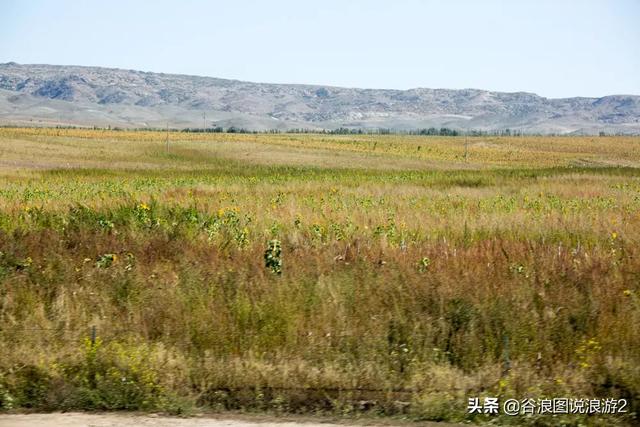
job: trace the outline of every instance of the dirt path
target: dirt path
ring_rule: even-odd
[[[181,418],[164,416],[123,413],[113,413],[95,414],[70,412],[69,413],[29,414],[6,414],[0,415],[0,427],[345,427],[345,425],[374,426],[389,426],[394,425],[382,420],[374,421],[350,422],[346,424],[336,424],[310,419],[302,419],[298,420],[292,419],[281,420],[270,417],[251,417],[239,416],[232,418],[194,417],[190,418]],[[450,427],[454,424],[442,423],[412,423],[411,426],[432,427]],[[403,425],[399,421],[398,425]]]

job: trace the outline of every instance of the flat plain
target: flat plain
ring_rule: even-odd
[[[492,417],[467,413],[469,397],[620,398],[628,401],[627,413],[600,417],[570,414],[563,416],[501,417],[496,422],[538,425],[633,424],[640,401],[640,137],[435,137],[400,135],[231,134],[19,128],[1,128],[0,133],[0,408],[51,410],[96,409],[159,410],[181,414],[193,409],[392,416],[421,420],[486,422]]]

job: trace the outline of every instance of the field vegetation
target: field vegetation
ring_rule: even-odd
[[[640,137],[454,137],[379,135],[214,134],[173,132],[163,132],[0,128],[0,407],[4,409],[142,409],[183,413],[195,407],[223,410],[386,415],[425,420],[488,422],[489,416],[466,414],[467,398],[490,396],[525,398],[578,397],[626,398],[630,413],[611,417],[561,416],[502,417],[498,422],[536,425],[635,424],[640,398]]]

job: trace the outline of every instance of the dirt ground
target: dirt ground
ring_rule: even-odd
[[[394,426],[402,425],[416,427],[451,427],[455,424],[443,423],[404,423],[399,420],[396,424],[385,420],[375,420],[349,421],[344,424],[334,424],[326,420],[316,420],[308,418],[292,418],[280,419],[272,417],[246,416],[237,415],[231,418],[221,417],[200,416],[187,418],[182,418],[156,415],[123,413],[87,413],[70,412],[66,413],[30,414],[0,414],[0,427],[158,427],[299,427],[330,427],[361,426]]]

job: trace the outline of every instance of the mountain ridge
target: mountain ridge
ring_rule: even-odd
[[[37,64],[24,65],[11,62],[0,64],[0,124],[68,125],[138,127],[160,127],[168,124],[174,127],[232,126],[255,130],[304,128],[313,129],[334,129],[338,127],[379,128],[406,130],[430,127],[448,127],[461,130],[497,131],[508,128],[530,133],[556,133],[595,134],[599,132],[631,134],[640,134],[640,95],[611,95],[599,97],[546,98],[530,92],[500,92],[477,89],[374,89],[305,84],[257,83],[231,79],[140,71],[115,68]]]

